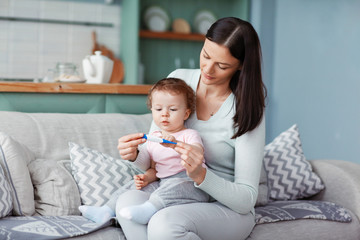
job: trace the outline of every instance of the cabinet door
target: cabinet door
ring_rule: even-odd
[[[105,95],[89,94],[63,94],[41,93],[0,93],[0,111],[8,111],[31,112],[38,112],[61,113],[103,113],[105,110]]]
[[[149,110],[146,105],[146,100],[147,96],[142,94],[94,94],[63,94],[41,93],[0,93],[0,111],[38,112],[53,113],[117,113],[138,114],[149,113]]]

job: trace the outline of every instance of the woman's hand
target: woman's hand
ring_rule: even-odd
[[[180,154],[182,160],[181,163],[185,168],[188,176],[197,184],[201,184],[205,178],[206,173],[206,169],[203,166],[204,155],[204,151],[202,146],[197,144],[192,145],[184,143],[179,141],[176,145],[175,150],[176,151]]]
[[[126,135],[118,139],[118,147],[119,153],[122,159],[127,160],[134,161],[136,158],[138,153],[137,149],[139,144],[145,143],[146,139],[142,138],[145,135],[142,133],[134,133],[136,134],[132,134]]]

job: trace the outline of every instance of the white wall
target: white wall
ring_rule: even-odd
[[[57,62],[71,62],[76,64],[79,68],[79,73],[82,73],[81,64],[82,59],[87,55],[91,54],[92,44],[91,32],[96,30],[99,42],[109,48],[118,56],[120,55],[120,41],[121,7],[119,4],[115,5],[106,5],[102,3],[71,2],[36,0],[0,0],[0,16],[7,17],[21,17],[25,18],[59,20],[88,22],[105,23],[112,23],[114,27],[95,27],[75,25],[10,21],[0,20],[0,79],[22,79],[43,78],[49,68],[54,68]]]
[[[264,54],[264,77],[269,90],[269,103],[267,111],[267,143],[294,123],[298,124],[305,154],[308,159],[320,158],[339,159],[360,163],[360,24],[360,1],[356,0],[266,0],[253,0],[252,19],[260,35]]]

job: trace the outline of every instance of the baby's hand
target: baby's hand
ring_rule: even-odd
[[[149,183],[147,179],[147,176],[144,174],[140,174],[138,175],[134,175],[134,178],[136,189],[139,190],[148,185]]]
[[[170,135],[165,135],[163,134],[162,138],[169,141],[173,142],[177,142],[174,136]],[[175,144],[165,143],[161,143],[161,145],[163,145],[165,147],[175,148],[176,145]]]

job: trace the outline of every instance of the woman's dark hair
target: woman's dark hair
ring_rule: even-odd
[[[242,68],[235,73],[230,82],[230,88],[235,96],[236,112],[235,116],[233,118],[236,131],[233,138],[243,135],[243,134],[256,128],[260,123],[264,113],[266,93],[266,88],[262,80],[261,63],[262,56],[259,38],[256,32],[250,23],[234,17],[228,17],[217,20],[209,29],[206,35],[206,38],[211,41],[228,48],[233,57],[237,58],[240,61]]]
[[[194,90],[188,85],[187,84],[184,80],[176,78],[164,78],[156,83],[149,91],[147,101],[147,105],[150,110],[152,106],[152,93],[155,91],[164,91],[169,92],[173,94],[183,95],[186,101],[186,105],[187,109],[190,109],[192,114],[195,110],[195,103],[196,99]]]

